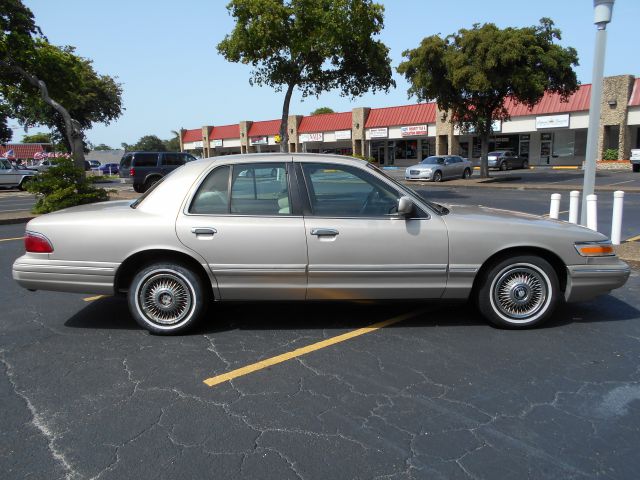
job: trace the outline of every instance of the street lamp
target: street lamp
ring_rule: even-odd
[[[594,22],[597,27],[595,49],[593,65],[588,132],[584,172],[581,224],[586,226],[586,206],[587,196],[594,193],[597,149],[600,119],[603,76],[606,42],[606,26],[611,20],[613,7],[615,0],[594,0]]]

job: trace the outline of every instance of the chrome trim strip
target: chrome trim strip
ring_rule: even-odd
[[[447,264],[399,264],[377,265],[347,265],[341,264],[337,265],[327,264],[321,265],[309,265],[309,272],[325,272],[348,273],[375,272],[401,273],[420,272],[446,272],[447,268]]]

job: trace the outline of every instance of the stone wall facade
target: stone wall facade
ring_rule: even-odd
[[[605,149],[607,148],[607,136],[618,131],[617,139],[618,151],[618,159],[627,159],[630,157],[631,141],[631,133],[627,125],[628,109],[628,105],[635,79],[632,75],[620,75],[618,76],[606,77],[603,82],[600,123],[598,138],[598,159],[603,158]]]

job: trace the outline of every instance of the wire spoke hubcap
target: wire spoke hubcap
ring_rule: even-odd
[[[549,283],[545,274],[532,266],[519,265],[508,267],[499,274],[494,282],[492,290],[492,303],[502,315],[512,320],[527,320],[539,313],[546,306],[549,295]]]
[[[139,290],[138,301],[141,308],[145,315],[153,322],[164,325],[172,325],[178,323],[186,317],[191,312],[193,303],[193,293],[188,283],[182,277],[170,272],[162,272],[153,275],[146,279]]]

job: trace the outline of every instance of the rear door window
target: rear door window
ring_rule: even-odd
[[[136,153],[134,160],[134,167],[153,167],[157,166],[158,158],[158,153]]]
[[[163,153],[162,156],[162,164],[166,166],[180,166],[184,164],[184,160],[183,156],[177,153]]]
[[[230,213],[245,215],[290,215],[291,211],[286,167],[284,163],[258,163],[254,164],[239,164],[233,166],[231,194]]]

